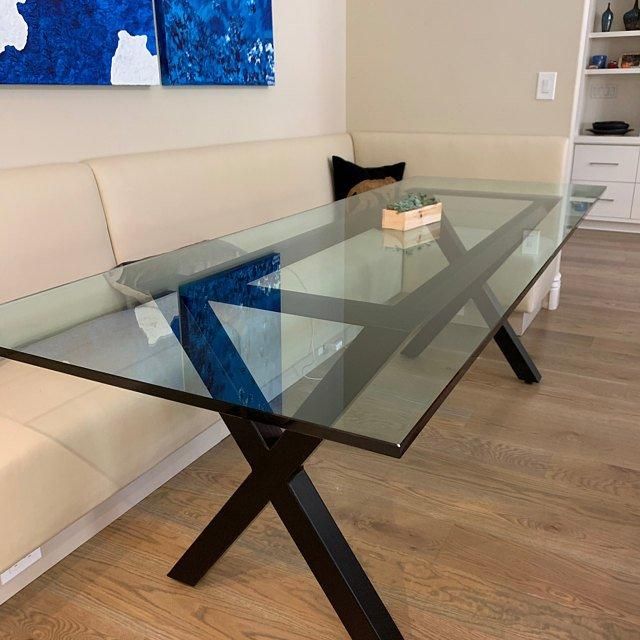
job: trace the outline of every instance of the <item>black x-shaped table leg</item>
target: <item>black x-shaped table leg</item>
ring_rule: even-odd
[[[496,326],[495,341],[517,377],[528,384],[540,383],[542,377],[531,357],[507,320],[502,320],[503,313],[499,302],[488,285],[484,283],[473,292],[471,297],[489,327]],[[450,262],[454,262],[468,251],[445,215],[441,219],[440,232],[437,242],[444,255]],[[438,329],[442,329],[450,320],[449,315],[442,314],[435,317],[433,321],[424,327],[402,352],[411,358],[419,356],[430,343]]]
[[[223,414],[224,420],[237,444],[252,468],[251,473],[168,574],[172,578],[194,587],[268,504],[272,504],[353,640],[403,640],[400,632],[304,469],[303,464],[321,443],[321,439],[264,425]]]

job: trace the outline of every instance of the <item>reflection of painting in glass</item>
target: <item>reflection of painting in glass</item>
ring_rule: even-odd
[[[162,83],[172,85],[207,84],[230,85],[273,85],[275,80],[273,30],[271,0],[155,0],[161,56]]]
[[[184,350],[213,398],[269,412],[280,410],[281,348],[279,269],[281,260],[277,254],[271,254],[228,270],[179,286],[180,312],[180,337]],[[266,277],[270,284],[264,287],[250,286],[251,281]],[[258,363],[258,369],[252,373],[249,366]],[[274,313],[257,313],[256,309]]]

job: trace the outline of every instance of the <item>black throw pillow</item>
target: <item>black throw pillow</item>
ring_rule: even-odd
[[[334,191],[335,200],[339,200],[402,180],[405,172],[406,163],[402,162],[393,165],[369,168],[364,168],[337,156],[332,156]]]

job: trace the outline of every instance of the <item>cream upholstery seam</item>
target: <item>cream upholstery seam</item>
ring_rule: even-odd
[[[114,260],[114,264],[118,266],[117,256],[116,258],[111,228],[105,204],[104,194],[99,181],[92,166],[88,161],[85,160],[80,163],[88,167],[94,180],[100,201],[102,213],[109,240],[110,247]]]

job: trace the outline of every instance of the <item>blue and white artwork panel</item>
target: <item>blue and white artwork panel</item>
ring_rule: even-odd
[[[159,70],[152,0],[0,0],[0,84],[121,85],[153,85],[159,83]]]
[[[155,0],[161,61],[162,83],[169,85],[273,85],[275,81],[275,56],[271,0]]]

